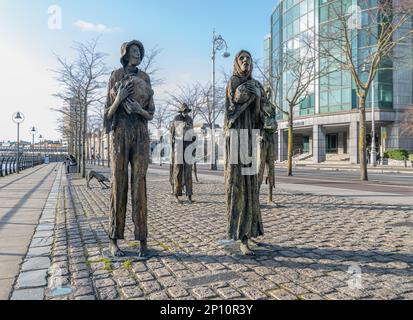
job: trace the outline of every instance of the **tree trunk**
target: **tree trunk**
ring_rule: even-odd
[[[96,166],[96,135],[94,131],[93,133],[93,158],[92,156],[93,161],[93,165]]]
[[[212,148],[211,153],[211,159],[212,161],[210,169],[213,171],[217,171],[216,153],[216,149],[215,132],[214,133],[212,122],[211,122],[209,126],[210,126],[211,134],[211,144]]]
[[[359,146],[360,168],[360,179],[363,181],[368,181],[367,163],[366,154],[366,124],[365,97],[361,97],[359,103],[360,121],[359,138]]]
[[[287,175],[289,176],[293,176],[292,170],[293,150],[293,121],[292,114],[290,114],[289,118],[288,137],[288,164]]]
[[[82,144],[83,145],[82,152],[82,177],[85,178],[86,176],[86,159],[85,154],[86,156],[85,147],[86,142],[87,124],[87,107],[85,104],[84,108],[83,121]]]
[[[102,144],[103,142],[101,130],[99,128],[99,135],[98,133],[99,141],[99,158],[98,162],[99,161],[98,165],[102,165],[102,159],[103,161],[102,154]]]
[[[107,134],[107,162],[108,160],[107,166],[110,167],[110,160],[111,162],[110,156],[111,152],[110,151],[111,146],[110,143],[110,134]]]

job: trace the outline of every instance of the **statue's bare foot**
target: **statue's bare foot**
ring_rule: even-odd
[[[147,242],[145,241],[141,241],[140,246],[138,253],[138,257],[142,257],[140,258],[146,257],[148,249],[147,244]]]
[[[188,196],[188,200],[190,204],[193,204],[192,196]]]
[[[178,196],[175,196],[175,202],[179,204],[181,203],[181,202]]]
[[[254,256],[255,254],[251,249],[249,246],[247,237],[246,239],[245,237],[241,242],[240,249],[243,254],[247,256]]]
[[[115,240],[110,240],[109,250],[113,257],[123,257],[125,256],[124,252],[120,249]]]
[[[256,246],[261,247],[265,246],[265,245],[254,239],[249,239],[249,242]]]

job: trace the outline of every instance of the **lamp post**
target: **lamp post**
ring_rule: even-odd
[[[19,132],[20,134],[20,124],[24,121],[25,117],[23,113],[19,112],[15,112],[12,117],[13,121],[17,124],[17,162],[17,173],[21,172],[20,171],[19,165],[20,147],[19,141],[20,139]]]
[[[42,144],[43,140],[42,142],[43,138],[43,136],[41,133],[39,136],[39,148],[40,152],[38,153],[40,153],[40,157],[42,157],[42,151],[44,151],[43,148],[43,142]],[[44,159],[45,157],[45,152],[44,154]]]
[[[215,28],[213,32],[212,61],[213,67],[212,90],[212,123],[211,142],[212,148],[211,155],[212,159],[211,170],[217,170],[216,158],[215,137],[215,120],[216,116],[215,109],[216,91],[215,87],[216,77],[216,53],[225,49],[224,53],[221,55],[225,58],[231,57],[228,51],[228,46],[226,42],[221,35],[216,35]]]
[[[371,162],[374,167],[376,166],[377,157],[376,146],[375,135],[376,137],[375,118],[375,104],[374,106],[375,98],[375,84],[373,79],[372,84],[372,107],[371,105],[372,111],[372,137],[371,156]]]
[[[35,159],[34,150],[34,144],[35,136],[37,133],[37,128],[33,126],[30,130],[30,132],[32,135],[32,167],[34,167],[34,157]]]

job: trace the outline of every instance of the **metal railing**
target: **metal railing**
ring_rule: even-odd
[[[43,158],[38,156],[33,158],[33,157],[22,156],[17,159],[17,157],[0,157],[0,176],[3,177],[25,170],[29,168],[35,167],[44,163]]]

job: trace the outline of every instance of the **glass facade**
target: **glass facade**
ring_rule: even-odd
[[[299,49],[302,36],[313,36],[318,33],[328,32],[338,24],[337,13],[348,13],[358,1],[354,0],[282,0],[275,8],[271,17],[271,41],[272,71],[273,75],[277,74],[283,58],[283,50]],[[310,89],[307,98],[301,102],[298,108],[294,111],[296,115],[305,116],[314,115],[317,111],[321,114],[348,111],[357,107],[357,99],[350,71],[342,71],[329,61],[320,58],[318,62],[321,70],[325,66],[329,66],[331,73],[320,78]],[[359,34],[355,34],[354,54],[359,62],[364,60],[375,43],[374,34],[378,32],[378,27],[373,25],[369,15],[376,10],[376,0],[372,0],[363,6],[366,2],[362,0],[360,4],[362,10],[361,17],[361,30],[354,30]],[[393,108],[393,74],[391,61],[383,61],[374,83],[374,99],[371,90],[367,102],[367,107],[370,108],[373,100],[376,108]],[[285,97],[289,82],[288,70],[282,76],[280,83],[280,98]],[[288,106],[286,101],[279,101],[285,110]],[[361,77],[366,77],[367,73],[360,72]],[[281,112],[277,119],[283,119]],[[337,52],[338,56],[343,53]]]

